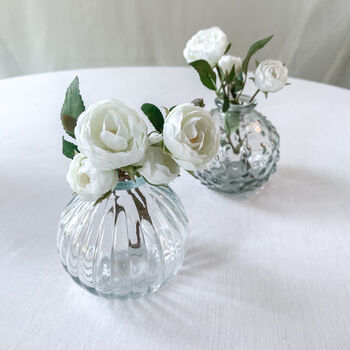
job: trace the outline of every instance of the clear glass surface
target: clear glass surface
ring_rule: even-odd
[[[60,258],[63,265],[74,281],[93,293],[110,298],[126,299],[130,297],[135,298],[154,292],[172,276],[177,273],[182,264],[186,250],[188,231],[188,222],[181,201],[169,186],[152,186],[140,178],[136,182],[130,181],[119,182],[112,194],[106,199],[96,205],[94,203],[81,201],[75,194],[62,213],[59,224],[57,243]]]
[[[279,136],[274,126],[260,113],[256,111],[254,102],[248,103],[250,96],[242,96],[243,105],[230,105],[229,110],[225,113],[222,112],[222,101],[218,99],[216,101],[218,108],[212,110],[211,114],[218,124],[220,128],[221,138],[220,148],[216,157],[202,170],[197,172],[197,176],[203,184],[210,188],[220,191],[235,193],[241,193],[254,190],[258,188],[269,179],[270,175],[276,171],[276,164],[279,159]],[[228,135],[225,129],[225,121],[228,117],[239,121],[239,127]]]

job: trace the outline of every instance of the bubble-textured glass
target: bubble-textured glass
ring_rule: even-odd
[[[241,193],[254,190],[263,185],[276,170],[276,164],[279,159],[279,136],[275,128],[267,118],[255,110],[256,105],[254,102],[249,103],[249,96],[243,96],[241,97],[242,105],[230,105],[229,110],[225,113],[222,112],[222,101],[218,99],[216,101],[218,108],[212,110],[211,114],[218,124],[220,128],[221,138],[220,148],[216,157],[202,170],[197,172],[197,176],[203,184],[210,188],[220,191],[235,193]],[[227,123],[238,126],[231,129],[227,129]],[[227,130],[232,130],[229,136]]]

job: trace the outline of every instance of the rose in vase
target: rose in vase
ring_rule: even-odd
[[[91,106],[79,116],[75,130],[76,137],[79,150],[85,154],[96,168],[107,170],[115,169],[139,162],[143,158],[147,145],[147,127],[145,123],[135,110],[131,109],[124,103],[118,100],[105,100],[97,103]]]
[[[132,180],[138,177],[143,177],[150,183],[156,185],[166,185],[179,175],[180,167],[190,172],[203,166],[215,156],[219,146],[219,133],[215,123],[205,109],[192,103],[183,104],[166,110],[165,118],[157,106],[148,103],[143,105],[141,109],[149,119],[155,130],[148,133],[147,126],[137,112],[119,100],[105,100],[92,105],[86,110],[79,91],[79,82],[77,77],[68,88],[64,105],[61,112],[61,117],[64,128],[70,137],[76,139],[77,145],[63,138],[63,154],[72,159],[67,179],[72,188],[83,201],[90,201],[101,200],[107,197],[118,182],[118,173],[122,174],[121,181],[127,178]]]

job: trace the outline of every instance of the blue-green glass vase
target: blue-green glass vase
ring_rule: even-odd
[[[256,190],[269,180],[270,176],[276,171],[276,165],[279,159],[279,142],[280,138],[276,129],[268,119],[256,110],[256,105],[255,101],[249,103],[250,97],[243,94],[241,98],[241,105],[236,105],[231,104],[227,112],[222,113],[222,100],[216,99],[217,108],[211,110],[211,115],[216,121],[220,128],[221,136],[221,141],[219,150],[215,158],[203,169],[196,173],[201,183],[214,190],[233,193],[242,193]]]

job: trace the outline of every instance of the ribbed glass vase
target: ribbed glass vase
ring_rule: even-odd
[[[142,177],[135,181],[124,181],[119,183],[108,198],[97,204],[82,201],[75,194],[63,212],[60,219],[57,240],[57,244],[61,262],[74,281],[93,293],[108,298],[126,299],[130,297],[136,298],[156,291],[172,276],[180,269],[185,255],[188,232],[188,222],[181,201],[169,186],[153,186],[145,182]]]
[[[240,193],[253,191],[263,185],[276,170],[276,165],[279,159],[279,142],[280,138],[275,128],[267,118],[257,111],[255,102],[249,102],[250,96],[242,95],[241,100],[242,104],[238,105],[231,105],[226,113],[222,113],[222,100],[216,99],[217,108],[212,110],[211,114],[220,127],[221,137],[220,147],[217,156],[202,170],[197,172],[197,176],[203,184],[212,189],[223,192]]]

